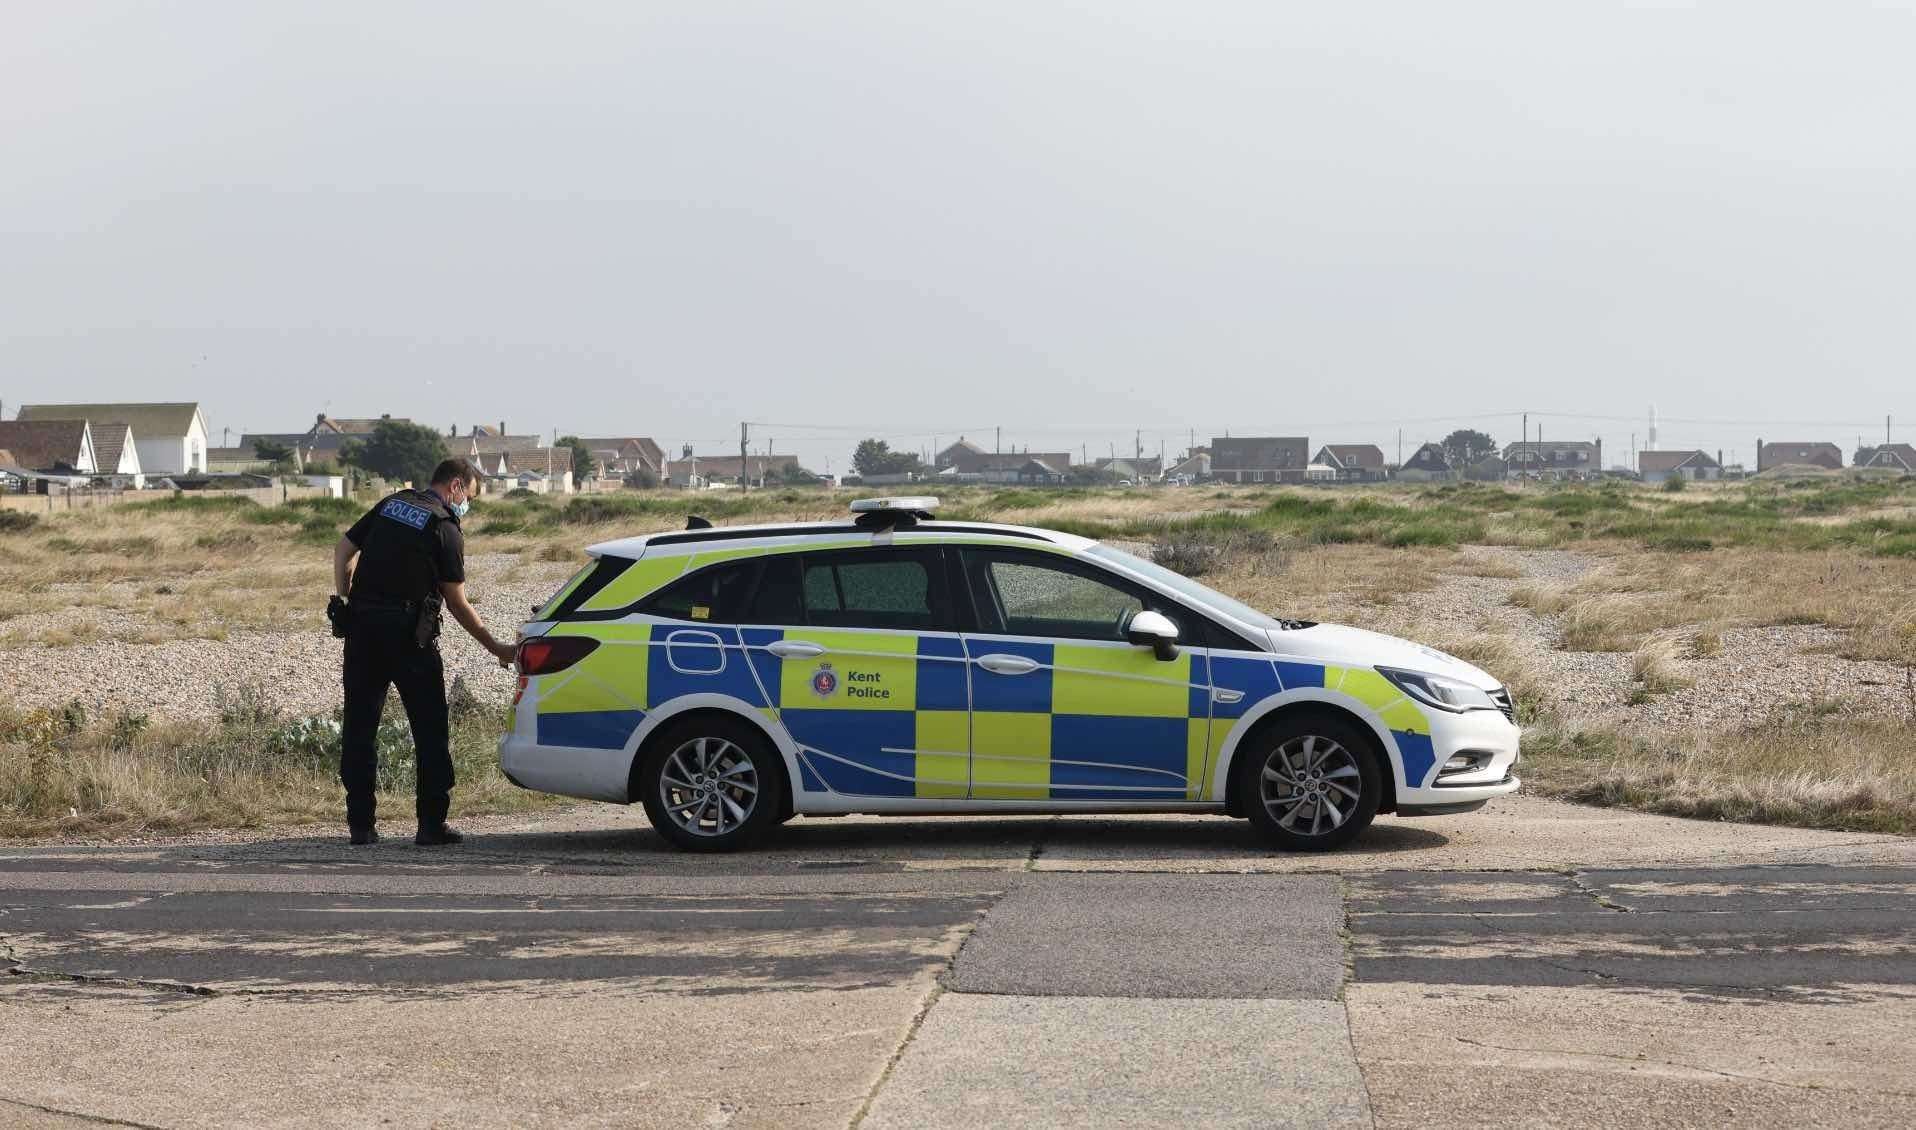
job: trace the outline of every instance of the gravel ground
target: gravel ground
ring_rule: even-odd
[[[159,644],[125,643],[118,639],[99,639],[64,648],[11,648],[6,695],[9,705],[25,708],[57,706],[77,699],[95,713],[123,709],[169,718],[216,717],[221,699],[250,686],[287,716],[329,713],[340,705],[341,643],[322,630],[268,631],[232,629],[225,640],[175,639]],[[486,625],[496,635],[507,636],[578,567],[576,562],[538,563],[507,554],[475,554],[468,557],[468,593]],[[459,676],[482,702],[504,704],[510,700],[515,680],[449,619],[441,642],[449,680]],[[15,621],[10,628],[35,631],[88,622],[113,635],[135,635],[155,627],[148,619],[108,609],[72,607]]]
[[[1848,660],[1830,653],[1845,643],[1845,632],[1822,626],[1774,626],[1723,630],[1720,653],[1706,658],[1680,657],[1674,666],[1691,685],[1635,704],[1629,702],[1637,689],[1630,653],[1559,651],[1561,635],[1554,617],[1540,617],[1507,601],[1512,590],[1522,584],[1571,585],[1605,566],[1601,557],[1575,551],[1472,547],[1472,558],[1515,567],[1523,576],[1511,579],[1465,575],[1446,576],[1436,590],[1384,611],[1373,627],[1414,638],[1452,641],[1490,633],[1508,638],[1537,681],[1552,687],[1560,712],[1572,721],[1657,728],[1711,728],[1743,724],[1770,715],[1789,704],[1836,703],[1846,712],[1898,717],[1916,716],[1916,701],[1902,669],[1890,663]]]

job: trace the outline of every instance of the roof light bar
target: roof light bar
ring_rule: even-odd
[[[855,514],[892,511],[929,515],[941,504],[939,498],[927,496],[902,496],[896,497],[859,499],[850,502],[850,511]]]

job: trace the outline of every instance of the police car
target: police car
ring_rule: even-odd
[[[1271,843],[1290,850],[1329,849],[1349,841],[1380,812],[1408,816],[1469,811],[1517,789],[1518,729],[1509,692],[1485,672],[1439,651],[1364,630],[1274,617],[1139,557],[1083,537],[1031,527],[937,521],[935,498],[862,499],[846,522],[695,528],[609,542],[523,627],[511,728],[499,747],[504,774],[525,789],[643,806],[657,831],[684,849],[725,850],[747,845],[794,814],[1217,813],[1249,818]]]

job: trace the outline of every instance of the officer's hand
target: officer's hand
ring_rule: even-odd
[[[495,641],[489,649],[499,661],[502,667],[510,667],[516,658],[517,650],[516,645]]]

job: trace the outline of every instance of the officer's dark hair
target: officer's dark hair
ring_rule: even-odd
[[[476,486],[481,477],[479,470],[471,461],[461,458],[449,458],[439,463],[434,470],[430,481],[431,485],[449,484],[455,481],[461,481],[469,487]]]

